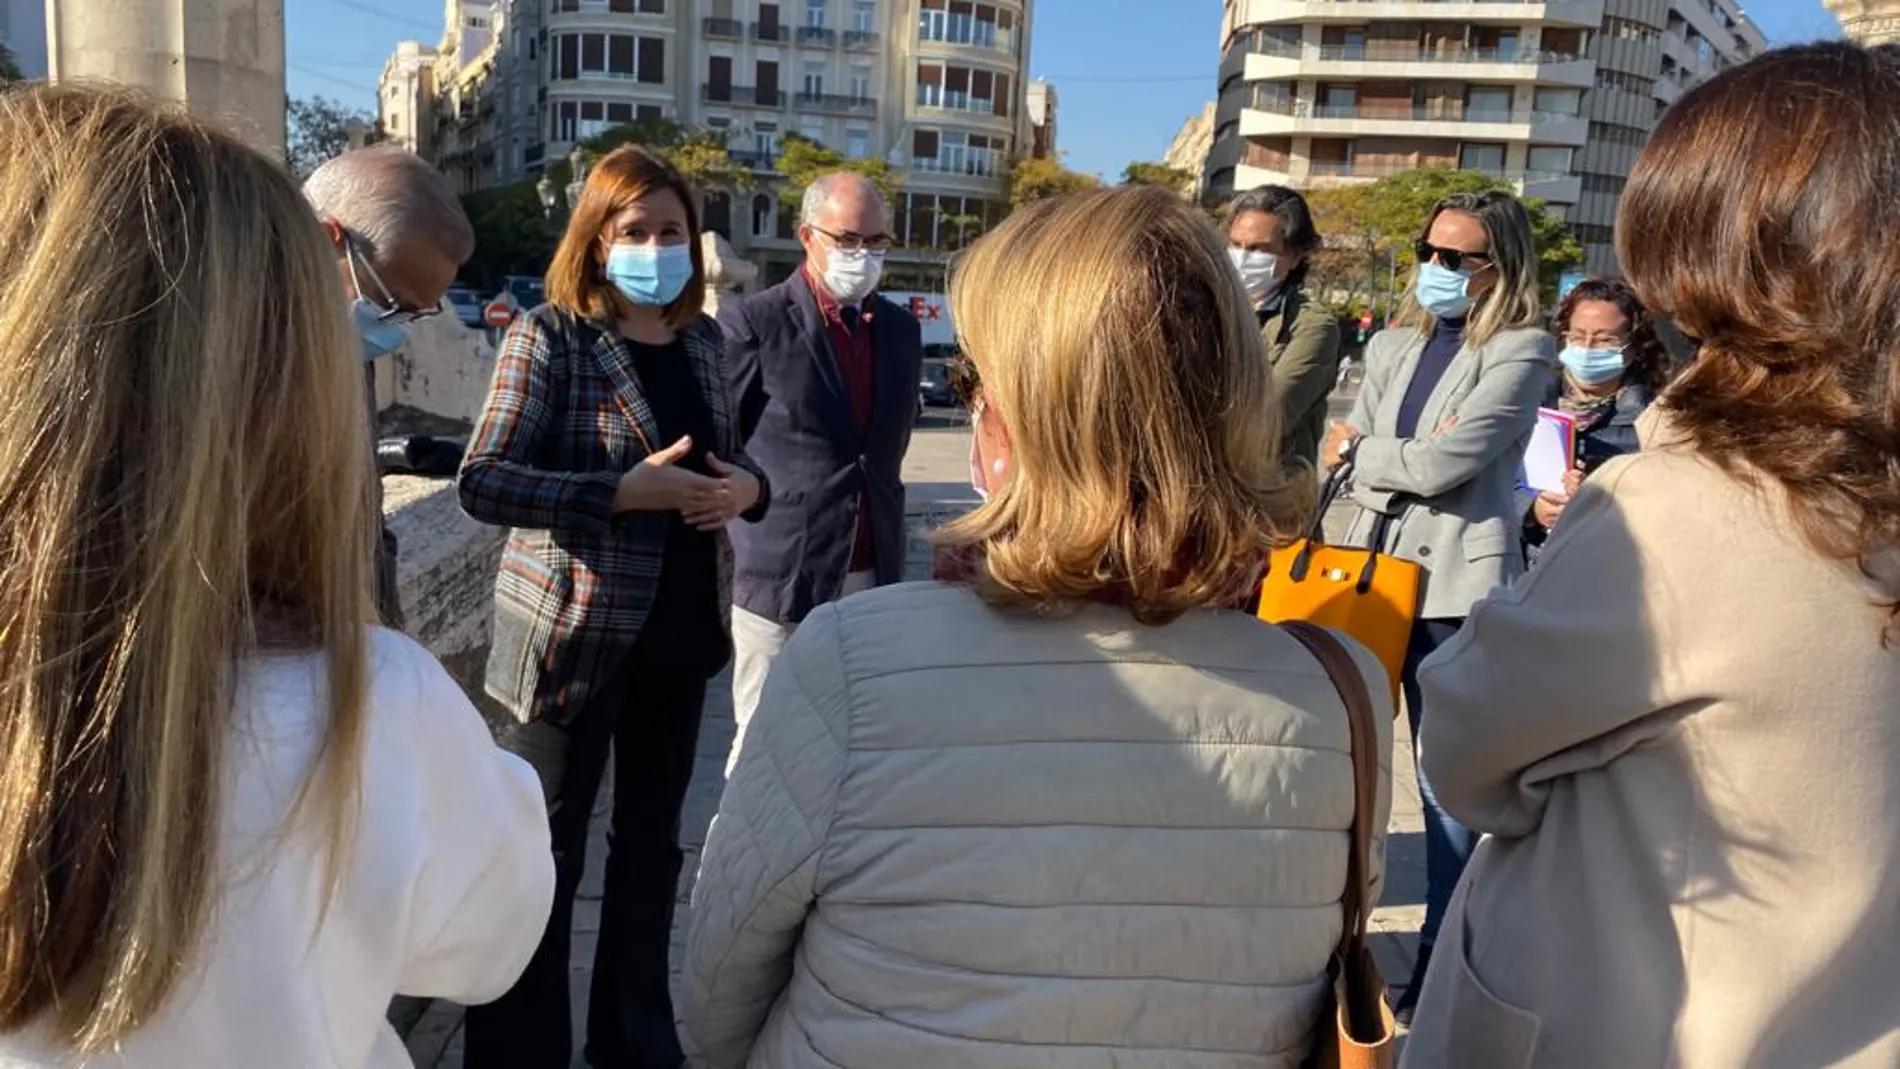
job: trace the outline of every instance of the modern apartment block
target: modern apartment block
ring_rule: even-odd
[[[799,261],[794,218],[776,196],[774,168],[784,136],[798,133],[853,158],[884,158],[905,175],[904,190],[893,207],[902,248],[892,257],[893,287],[923,286],[940,274],[942,258],[1007,212],[1008,160],[1032,147],[1025,72],[1033,0],[495,0],[449,0],[446,31],[429,76],[436,134],[433,146],[405,139],[473,191],[529,178],[585,139],[618,125],[657,118],[720,131],[735,161],[753,170],[755,190],[707,195],[704,221],[761,266],[765,282],[784,277]],[[401,46],[386,70],[381,94],[386,128],[415,81],[406,71],[426,49],[412,43]]]
[[[1731,0],[1225,0],[1215,137],[1205,170],[1207,195],[1216,200],[1266,183],[1311,188],[1360,184],[1419,167],[1457,167],[1498,176],[1563,213],[1586,244],[1590,270],[1615,273],[1608,236],[1624,176],[1657,117],[1687,84],[1765,46],[1760,34]]]
[[[1566,216],[1570,228],[1586,248],[1586,271],[1611,275],[1619,273],[1613,244],[1614,226],[1621,193],[1638,152],[1661,115],[1688,87],[1767,48],[1766,38],[1733,0],[1604,0],[1606,14],[1591,46],[1596,65],[1595,83],[1586,100],[1591,139],[1576,160],[1583,194]]]

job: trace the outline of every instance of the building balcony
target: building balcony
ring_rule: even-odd
[[[720,103],[767,108],[786,108],[790,102],[790,94],[780,89],[708,83],[701,83],[701,100],[705,102]]]
[[[1335,137],[1424,137],[1471,141],[1512,141],[1579,146],[1588,143],[1588,120],[1582,116],[1524,110],[1495,112],[1470,109],[1452,112],[1426,107],[1392,109],[1366,105],[1314,105],[1302,100],[1285,109],[1253,107],[1241,111],[1239,133],[1244,137],[1306,136]]]
[[[1361,25],[1371,22],[1396,21],[1404,22],[1441,21],[1464,23],[1521,25],[1540,22],[1546,25],[1593,29],[1599,27],[1605,11],[1605,0],[1391,0],[1256,0],[1247,6],[1246,21],[1255,25],[1316,24],[1338,24]]]
[[[836,31],[824,27],[802,26],[795,31],[796,42],[803,47],[830,49],[836,46],[838,36]]]
[[[1465,48],[1400,52],[1358,45],[1307,46],[1299,48],[1272,48],[1253,52],[1246,56],[1244,70],[1247,81],[1269,81],[1302,79],[1419,81],[1451,79],[1480,82],[1526,82],[1587,89],[1595,84],[1595,63],[1588,57],[1573,54],[1499,49]]]
[[[791,41],[791,28],[784,24],[771,24],[755,22],[751,24],[751,35],[754,40],[771,43],[785,43]]]
[[[731,40],[738,40],[744,38],[745,26],[743,21],[734,19],[709,17],[702,20],[703,34],[709,38]]]
[[[756,172],[770,173],[776,170],[776,155],[772,153],[753,151],[729,150],[727,154],[733,164],[744,167]]]
[[[1000,36],[979,37],[973,33],[966,38],[956,38],[947,33],[939,34],[928,30],[920,31],[918,42],[922,49],[944,49],[1012,60],[1018,55],[1018,41],[1013,32]]]
[[[945,157],[911,157],[910,170],[927,175],[974,179],[989,181],[1005,177],[1008,172],[1008,162],[991,153],[981,156]]]
[[[947,119],[1014,126],[1015,120],[1012,116],[996,115],[994,101],[973,99],[957,100],[946,93],[933,98],[927,98],[920,95],[916,100],[916,110],[930,114],[934,122]]]
[[[842,32],[841,39],[844,50],[857,52],[878,51],[881,41],[881,35],[874,31],[851,30]]]
[[[809,110],[844,115],[876,116],[878,103],[870,97],[861,98],[848,95],[800,92],[793,99],[794,106],[799,110]]]

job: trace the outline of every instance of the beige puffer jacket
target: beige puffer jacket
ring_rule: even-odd
[[[704,852],[685,967],[684,1027],[703,1064],[721,1069],[1081,1069],[1295,1069],[1311,1044],[1329,956],[1337,941],[1354,793],[1346,709],[1318,663],[1289,636],[1238,612],[1201,612],[1153,629],[1104,604],[1056,618],[998,614],[964,588],[913,583],[853,597],[812,614],[776,661]],[[1354,647],[1379,707],[1380,768],[1390,770],[1390,711],[1377,660]],[[1375,828],[1386,828],[1390,778],[1382,775]]]

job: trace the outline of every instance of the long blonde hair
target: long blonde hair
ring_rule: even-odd
[[[1482,346],[1503,330],[1539,327],[1542,323],[1542,304],[1538,271],[1539,264],[1529,216],[1521,201],[1507,192],[1453,194],[1439,201],[1428,214],[1418,237],[1426,241],[1439,215],[1454,210],[1478,220],[1487,235],[1488,255],[1498,275],[1496,283],[1472,303],[1464,334],[1468,346]],[[1429,333],[1435,318],[1418,303],[1416,296],[1416,274],[1421,265],[1415,265],[1413,280],[1392,323]]]
[[[957,267],[950,289],[953,318],[986,400],[1008,430],[1014,457],[1008,479],[987,505],[942,531],[940,543],[981,556],[979,588],[994,604],[1044,607],[1103,594],[1127,603],[1138,619],[1156,623],[1243,595],[1257,578],[1268,547],[1295,536],[1311,506],[1310,478],[1289,476],[1277,461],[1280,416],[1271,396],[1267,357],[1247,299],[1218,234],[1185,202],[1167,191],[1143,187],[1085,192],[1027,207],[974,245]]]
[[[40,86],[0,94],[0,395],[0,691],[0,1032],[45,1025],[79,1053],[99,1052],[152,1017],[197,955],[217,887],[220,786],[238,664],[259,650],[320,650],[327,659],[327,716],[319,758],[297,802],[326,801],[332,876],[354,826],[367,674],[366,623],[372,619],[369,469],[361,378],[333,256],[311,211],[288,175],[226,134],[125,92]]]

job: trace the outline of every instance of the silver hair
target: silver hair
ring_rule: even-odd
[[[840,190],[841,185],[856,184],[878,203],[881,212],[888,212],[888,206],[876,185],[862,175],[848,171],[834,171],[819,176],[810,183],[805,192],[802,202],[800,220],[803,225],[815,227],[824,207]]]
[[[475,234],[453,186],[437,168],[397,145],[376,145],[343,153],[318,167],[304,184],[304,194],[320,217],[333,219],[355,239],[362,254],[379,263],[392,250],[411,237],[424,237],[456,264],[465,263],[474,252]]]

